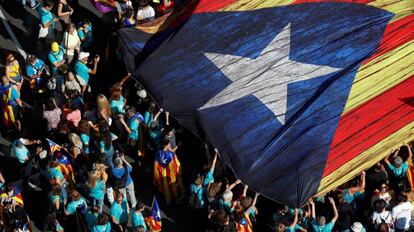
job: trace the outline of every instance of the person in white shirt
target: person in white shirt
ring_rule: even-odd
[[[153,21],[155,18],[155,10],[149,5],[147,0],[142,0],[140,4],[140,7],[138,8],[137,15],[136,17],[137,21],[142,21],[144,20],[149,21]]]
[[[407,201],[407,197],[403,195],[398,195],[396,199],[397,200],[397,204],[392,210],[392,217],[396,231],[408,231],[409,227],[410,227],[411,217],[411,212],[413,209],[413,207],[411,203]]]
[[[133,9],[132,2],[129,0],[117,0],[119,1],[115,1],[114,6],[115,4],[116,16],[117,20],[121,20],[121,19],[125,14],[128,9]]]
[[[71,23],[72,24],[69,24],[68,30],[64,33],[63,38],[63,42],[62,42],[64,47],[67,51],[68,63],[70,64],[72,61],[75,53],[75,49],[79,54],[80,51],[81,41],[76,30],[75,24]]]
[[[385,223],[388,225],[392,225],[393,223],[393,221],[392,216],[390,211],[386,210],[387,202],[383,199],[378,199],[374,204],[375,211],[373,213],[371,218],[372,220],[372,224],[373,224],[375,229],[378,230],[381,223]]]

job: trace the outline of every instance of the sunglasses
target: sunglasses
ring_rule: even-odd
[[[381,186],[381,189],[387,189],[389,187],[385,186]]]

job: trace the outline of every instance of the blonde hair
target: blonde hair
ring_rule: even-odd
[[[98,111],[104,119],[108,121],[110,116],[111,116],[112,112],[111,111],[110,105],[108,99],[103,94],[99,94],[96,99],[96,103],[98,108]]]
[[[68,135],[68,139],[72,144],[73,145],[81,149],[83,148],[83,144],[80,137],[75,133],[71,133]]]
[[[100,176],[99,172],[95,171],[93,171],[89,173],[88,178],[87,185],[89,189],[91,189],[95,187],[97,182],[100,178]]]

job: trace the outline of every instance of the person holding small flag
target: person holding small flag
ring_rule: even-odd
[[[162,230],[161,212],[157,201],[155,197],[154,197],[152,205],[151,212],[150,216],[145,218],[145,222],[147,223],[149,231],[154,232],[161,232]]]
[[[169,204],[174,200],[180,199],[183,189],[181,178],[181,166],[179,161],[176,155],[172,150],[169,140],[164,140],[161,142],[162,148],[157,151],[155,156],[153,181],[155,185],[160,192],[164,194],[167,204]]]

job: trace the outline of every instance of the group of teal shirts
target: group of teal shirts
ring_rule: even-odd
[[[201,186],[198,186],[194,184],[191,184],[190,188],[191,194],[195,194],[199,203],[200,208],[204,207],[205,203],[207,188],[208,184],[214,181],[213,172],[210,170],[209,170],[205,177],[203,182]]]
[[[119,204],[116,200],[112,205],[110,211],[110,215],[115,218],[118,223],[122,224],[126,224],[128,221],[128,203],[125,197],[123,201]],[[147,227],[143,216],[142,213],[137,211],[133,210],[132,215],[132,224],[133,228],[136,228],[142,226],[146,229],[143,231],[147,231]]]

